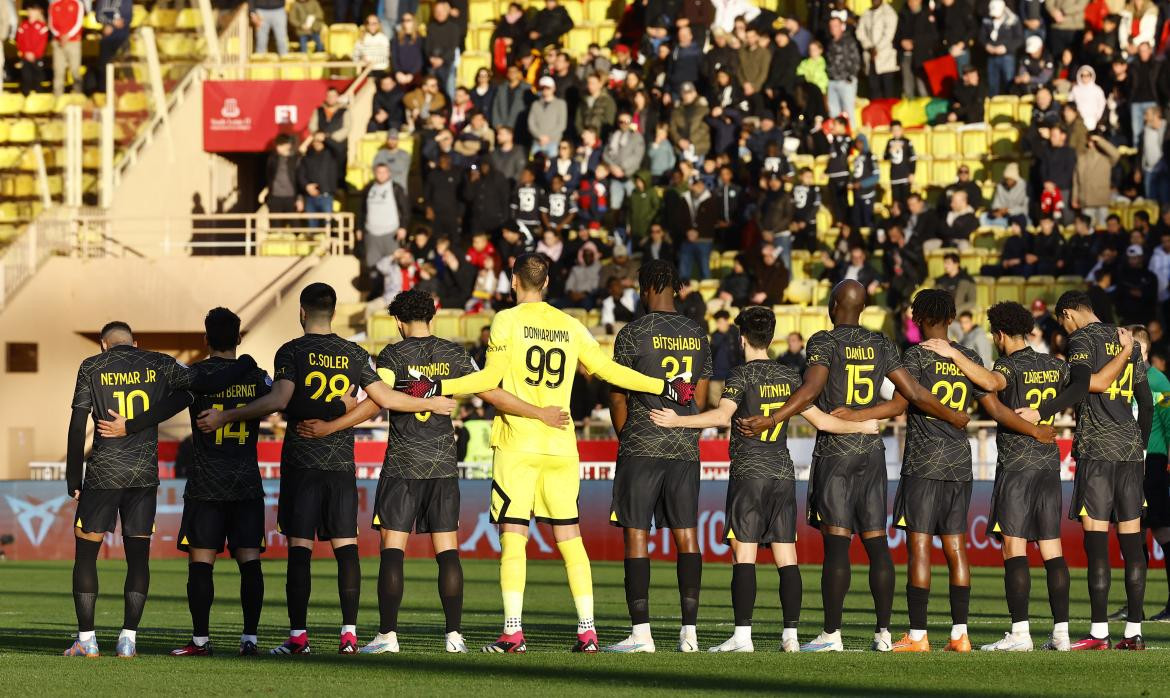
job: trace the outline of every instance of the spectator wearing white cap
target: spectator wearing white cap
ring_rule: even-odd
[[[1005,167],[1000,181],[996,186],[989,209],[981,217],[981,225],[1005,228],[1011,223],[1016,223],[1023,229],[1027,227],[1027,220],[1029,200],[1026,183],[1021,180],[1018,164],[1010,161]]]
[[[567,126],[568,113],[566,101],[555,95],[556,85],[555,80],[549,76],[544,76],[538,81],[539,97],[531,106],[528,117],[528,126],[532,141],[532,153],[543,152],[548,158],[556,157],[556,149]]]
[[[1013,93],[1020,95],[1028,95],[1033,94],[1052,80],[1055,75],[1055,66],[1052,58],[1045,49],[1044,39],[1037,35],[1029,35],[1024,42],[1024,54],[1019,64],[1018,70],[1013,83]]]
[[[990,0],[988,7],[988,17],[983,19],[977,41],[984,49],[988,56],[988,85],[990,94],[994,96],[1004,93],[1004,88],[1012,82],[1016,75],[1016,55],[1024,41],[1023,25],[1016,14],[1006,6],[1005,0]]]

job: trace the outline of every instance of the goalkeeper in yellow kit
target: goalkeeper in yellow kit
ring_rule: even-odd
[[[497,414],[492,427],[494,458],[491,509],[492,522],[501,525],[501,586],[505,618],[503,635],[485,648],[484,652],[515,653],[526,651],[521,622],[526,571],[526,548],[530,518],[550,524],[564,561],[578,617],[576,652],[597,652],[598,646],[593,617],[593,599],[590,566],[578,526],[579,461],[574,430],[552,428],[536,419]],[[475,394],[498,386],[537,407],[568,404],[578,363],[610,384],[634,392],[656,393],[681,404],[689,404],[695,387],[680,379],[667,382],[618,365],[604,353],[589,331],[576,320],[542,301],[549,277],[549,260],[541,254],[524,254],[515,261],[512,284],[519,304],[494,316],[485,368],[457,379],[433,381],[425,377],[400,380],[395,387],[414,396]]]

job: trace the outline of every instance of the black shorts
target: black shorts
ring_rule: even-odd
[[[1009,470],[997,469],[990,505],[986,534],[1001,539],[1006,536],[1032,541],[1060,540],[1062,493],[1059,471],[1055,470],[1029,469],[1025,470]]]
[[[884,448],[866,454],[821,456],[814,455],[808,491],[807,519],[810,526],[818,527],[822,525],[839,527],[855,532],[884,531],[887,523],[887,478]]]
[[[618,527],[649,530],[653,527],[661,528],[684,529],[697,527],[700,472],[700,465],[697,461],[631,456],[618,459],[613,485],[610,523]]]
[[[1145,526],[1149,528],[1170,527],[1170,476],[1167,472],[1167,454],[1147,454],[1145,466],[1144,491],[1147,509],[1146,510]]]
[[[756,543],[761,545],[796,542],[796,518],[795,481],[789,480],[754,478],[750,479],[733,479],[728,482],[726,508],[726,523],[724,531],[724,541],[737,540],[744,543]]]
[[[150,536],[154,533],[157,498],[157,486],[110,489],[82,489],[76,510],[75,527],[85,533],[99,533],[114,532],[120,518],[121,524],[121,535],[127,537],[139,537]]]
[[[912,532],[933,535],[959,535],[967,532],[968,514],[972,490],[972,481],[945,481],[904,475],[899,482],[894,504],[893,518],[897,527]]]
[[[351,472],[318,470],[302,468],[282,471],[278,510],[278,531],[287,537],[326,541],[335,538],[356,538],[358,534],[357,518],[358,500],[355,475]]]
[[[1068,515],[1070,519],[1080,520],[1083,515],[1100,521],[1121,522],[1142,518],[1144,506],[1144,483],[1145,464],[1140,461],[1105,461],[1082,458],[1077,461],[1073,489],[1072,504]]]
[[[457,532],[459,525],[460,497],[458,478],[408,479],[393,477],[381,477],[377,488],[372,525],[373,529],[421,533]]]
[[[222,553],[226,539],[228,549],[233,553],[239,549],[258,549],[263,552],[266,547],[266,534],[264,502],[263,498],[236,501],[210,501],[186,499],[179,531],[178,549],[185,552],[192,548],[214,550]]]

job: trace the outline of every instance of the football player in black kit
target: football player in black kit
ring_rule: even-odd
[[[796,521],[795,470],[787,445],[787,421],[755,438],[732,431],[730,442],[730,478],[727,494],[724,539],[732,547],[733,565],[731,588],[735,627],[733,637],[708,650],[712,652],[753,652],[752,619],[756,594],[756,557],[759,546],[769,546],[779,573],[779,593],[783,616],[781,651],[796,652],[800,649],[797,633],[803,588],[796,553]],[[744,309],[736,318],[746,363],[732,369],[717,407],[701,414],[683,416],[668,408],[651,411],[651,419],[660,427],[686,427],[696,429],[731,425],[732,418],[768,414],[782,406],[801,383],[800,375],[793,369],[768,358],[768,349],[775,333],[776,317],[770,308],[755,306]],[[819,430],[841,433],[879,433],[877,420],[849,421],[827,415],[811,404],[800,414]]]
[[[331,543],[337,563],[339,597],[342,613],[339,654],[354,654],[358,648],[356,626],[360,592],[360,567],[357,542],[357,516],[358,498],[354,460],[354,433],[348,428],[321,439],[307,439],[297,434],[297,424],[307,418],[330,419],[338,415],[335,403],[347,399],[356,384],[383,407],[402,411],[450,414],[455,402],[441,398],[416,399],[397,392],[380,380],[365,349],[332,333],[331,324],[337,300],[335,291],[325,283],[312,283],[300,295],[300,317],[305,335],[284,344],[276,353],[274,383],[270,393],[242,407],[224,410],[208,409],[199,416],[198,426],[204,433],[213,433],[230,423],[249,421],[296,403],[307,406],[286,415],[288,426],[281,454],[281,484],[278,508],[278,528],[288,538],[289,552],[286,586],[290,627],[289,639],[270,653],[275,654],[308,654],[307,614],[311,589],[311,560],[314,538]]]
[[[173,656],[208,656],[213,653],[209,633],[210,612],[214,598],[213,567],[217,554],[223,551],[225,544],[239,567],[243,629],[238,652],[244,656],[257,654],[257,630],[263,602],[264,586],[260,557],[266,546],[264,491],[257,460],[258,418],[244,423],[230,423],[210,435],[192,428],[193,457],[184,494],[185,503],[178,538],[178,548],[189,555],[187,590],[192,623],[192,637],[186,646],[171,651]],[[198,414],[206,409],[245,404],[268,393],[273,382],[266,372],[254,367],[225,389],[211,395],[180,389],[143,414],[130,419],[111,411],[111,419],[98,421],[98,429],[103,438],[118,438],[153,428],[188,407],[193,427]],[[235,352],[240,341],[240,318],[224,307],[210,310],[205,319],[205,337],[210,357],[191,366],[193,371],[210,372],[250,359],[238,359]]]
[[[124,621],[116,648],[118,657],[136,657],[136,632],[145,605],[149,584],[149,549],[154,527],[158,484],[157,429],[152,427],[125,438],[108,439],[95,429],[92,451],[86,460],[84,451],[87,422],[116,414],[131,419],[163,401],[172,391],[192,389],[202,392],[219,392],[256,367],[250,357],[198,371],[185,367],[168,355],[139,349],[129,326],[123,322],[110,322],[100,332],[101,353],[84,359],[78,371],[68,435],[66,482],[69,495],[78,501],[74,524],[76,547],[73,575],[73,593],[78,623],[78,637],[64,655],[95,657],[100,655],[93,624],[98,587],[96,561],[105,533],[113,533],[120,519],[127,570],[124,591]]]
[[[844,600],[850,581],[849,547],[854,533],[860,534],[870,562],[869,583],[874,600],[876,620],[872,650],[889,652],[893,645],[889,630],[894,590],[894,569],[886,539],[887,483],[884,446],[880,436],[864,434],[834,434],[823,432],[817,435],[809,486],[807,517],[810,525],[821,529],[825,550],[821,587],[825,619],[822,634],[801,649],[808,652],[842,651],[840,629]],[[968,415],[945,406],[905,370],[897,347],[886,336],[859,326],[859,318],[866,304],[866,291],[858,281],[846,280],[834,287],[828,310],[835,328],[814,334],[807,343],[807,367],[802,383],[783,407],[767,416],[739,417],[736,428],[746,436],[759,436],[813,404],[827,414],[840,407],[863,408],[878,404],[881,381],[887,377],[909,402],[930,415],[963,430],[969,420]]]

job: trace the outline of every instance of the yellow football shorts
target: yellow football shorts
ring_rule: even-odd
[[[575,453],[570,456],[559,456],[510,450],[496,449],[494,453],[491,505],[491,522],[498,524],[506,523],[528,525],[532,516],[538,521],[555,525],[571,525],[579,522],[578,502],[580,483],[579,456]]]

